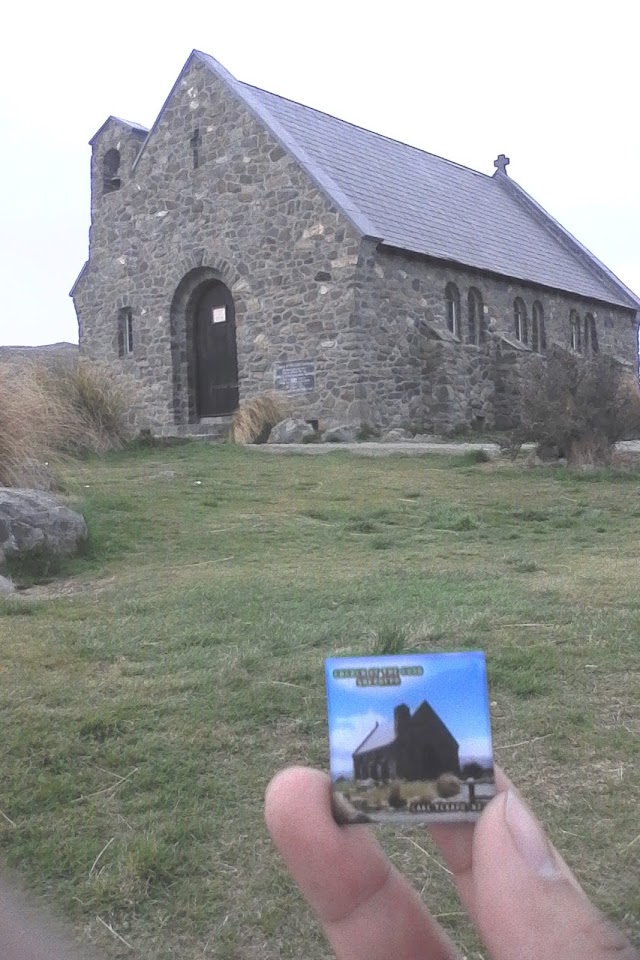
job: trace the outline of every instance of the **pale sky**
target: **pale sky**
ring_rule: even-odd
[[[35,344],[77,339],[76,317],[68,293],[88,254],[90,138],[110,113],[150,127],[193,47],[213,55],[237,78],[490,174],[498,152],[510,156],[509,174],[636,292],[640,293],[640,127],[638,123],[637,18],[630,0],[610,0],[605,5],[565,0],[533,2],[393,2],[257,0],[229,3],[190,0],[187,4],[130,0],[125,4],[23,1],[4,9],[0,54],[0,272],[3,290],[0,314],[0,344]]]

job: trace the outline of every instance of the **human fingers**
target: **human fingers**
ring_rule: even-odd
[[[452,873],[460,899],[473,920],[475,909],[475,901],[472,866],[473,862],[473,841],[475,824],[465,824],[431,825],[429,831],[446,864],[448,870]],[[501,768],[496,767],[494,773],[498,793],[506,792],[512,785]]]
[[[299,888],[322,923],[327,937],[339,960],[452,960],[460,955],[437,923],[430,917],[414,891],[390,863],[368,829],[360,826],[338,827],[331,812],[331,787],[329,778],[317,771],[304,768],[291,768],[277,775],[267,789],[265,811],[267,826],[277,847]]]
[[[538,822],[517,792],[512,788],[495,798],[484,812],[475,829],[472,854],[473,902],[472,916],[492,960],[609,960],[640,960],[640,955],[625,938],[589,901],[566,864],[551,845]]]

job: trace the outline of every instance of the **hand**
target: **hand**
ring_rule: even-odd
[[[547,839],[537,821],[508,780],[498,771],[498,796],[490,802],[477,824],[433,826],[431,833],[455,879],[458,893],[492,960],[638,960],[640,956],[620,932],[603,917],[589,901],[569,869]],[[297,885],[321,922],[338,960],[455,960],[461,954],[429,914],[415,892],[389,862],[367,826],[337,827],[330,812],[330,778],[311,769],[293,768],[279,773],[267,788],[265,813],[268,829]]]

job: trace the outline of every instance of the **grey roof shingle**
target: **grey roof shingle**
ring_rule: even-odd
[[[492,177],[338,119],[327,114],[241,82],[211,56],[194,49],[165,103],[165,107],[195,57],[242,99],[247,107],[276,137],[363,235],[372,237],[389,246],[634,309],[640,308],[640,299],[604,265],[507,176]],[[134,171],[164,111],[164,105],[133,165]]]
[[[238,83],[239,87],[251,94],[332,181],[373,226],[374,235],[390,246],[605,301],[636,307],[635,298],[614,279],[602,278],[566,246],[503,185],[500,177],[486,175],[257,88]]]

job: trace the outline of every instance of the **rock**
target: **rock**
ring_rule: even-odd
[[[410,438],[412,442],[421,443],[429,443],[438,442],[439,438],[433,435],[429,434],[417,434]]]
[[[346,423],[327,429],[323,434],[322,438],[324,442],[335,443],[341,442],[348,443],[356,442],[361,425],[354,422],[352,423]]]
[[[8,596],[15,593],[15,587],[12,581],[8,577],[0,575],[0,597]]]
[[[0,488],[0,553],[8,559],[41,553],[64,554],[74,554],[87,537],[87,528],[83,517],[65,505],[53,495],[39,491],[7,488]]]
[[[393,428],[382,435],[382,442],[395,442],[413,439],[412,435],[406,430],[402,428]]]
[[[268,438],[268,443],[302,443],[306,437],[313,435],[315,431],[312,426],[302,419],[287,418],[274,426]]]

